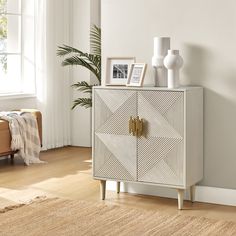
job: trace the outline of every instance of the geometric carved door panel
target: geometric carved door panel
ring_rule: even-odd
[[[143,182],[157,183],[169,185],[176,185],[180,186],[184,184],[184,175],[183,177],[184,169],[184,93],[177,91],[138,91],[138,113],[139,117],[144,119],[145,135],[139,138],[138,139],[138,181]]]
[[[129,134],[129,120],[130,116],[137,117],[137,92],[129,90],[114,90],[98,89],[94,91],[94,161],[93,166],[94,176],[102,178],[121,180],[136,181],[137,179],[137,151],[136,153],[137,139]]]

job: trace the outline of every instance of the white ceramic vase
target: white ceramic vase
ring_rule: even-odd
[[[167,70],[164,66],[163,62],[165,57],[166,56],[168,51],[170,48],[170,38],[168,37],[154,37],[154,54],[152,58],[152,66],[154,67],[155,71],[155,86],[167,86]]]
[[[179,50],[168,50],[168,53],[164,60],[164,64],[165,66],[168,70],[168,88],[178,88],[179,86],[179,70],[183,65],[183,60],[181,56],[179,54]]]

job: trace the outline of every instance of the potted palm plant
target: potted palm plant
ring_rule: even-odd
[[[65,45],[59,46],[57,51],[57,55],[63,57],[62,66],[81,66],[87,68],[90,72],[94,74],[98,82],[96,85],[101,85],[101,29],[95,25],[90,29],[90,35],[91,53],[85,53],[80,50],[70,46]],[[73,101],[72,109],[79,105],[84,107],[88,108],[92,106],[92,100],[91,96],[92,92],[92,87],[96,84],[90,84],[85,81],[81,81],[72,85],[73,88],[84,93],[90,94],[89,98],[80,97]]]

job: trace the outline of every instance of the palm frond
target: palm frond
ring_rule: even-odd
[[[92,29],[91,27],[90,36],[90,41],[92,52],[97,55],[101,56],[101,29],[95,25],[93,25]]]
[[[94,66],[86,60],[80,57],[76,56],[71,56],[73,57],[65,58],[67,59],[63,60],[62,65],[65,66],[70,66],[79,65],[84,67],[91,71],[97,78],[100,82],[100,70]]]
[[[57,50],[57,55],[61,57],[66,57],[62,62],[62,66],[73,66],[78,65],[86,68],[95,75],[98,80],[100,86],[101,82],[101,29],[95,25],[93,25],[90,31],[90,35],[91,53],[85,53],[80,50],[73,47],[67,45],[59,46]],[[91,94],[93,85],[88,84],[86,81],[82,81],[76,83],[72,85],[73,88],[83,93],[87,93]],[[82,106],[86,108],[92,107],[92,98],[79,98],[74,100],[72,108],[73,109],[78,105]]]
[[[84,93],[92,93],[92,89],[93,85],[89,85],[86,81],[80,81],[82,82],[78,82],[72,85],[72,87],[76,89],[78,91],[82,91]]]
[[[98,70],[102,69],[101,68],[101,57],[99,55],[91,54],[83,54],[85,55],[80,57],[85,60],[90,64],[96,68]]]
[[[75,53],[81,55],[85,54],[81,51],[73,47],[66,45],[62,45],[64,46],[58,46],[57,55],[59,56],[63,56],[67,55],[71,53]]]
[[[72,108],[73,109],[78,105],[82,106],[86,108],[92,107],[92,99],[90,98],[79,98],[75,100],[74,100]]]
[[[101,59],[99,55],[94,54],[84,53],[81,51],[75,48],[65,45],[61,46],[59,46],[57,51],[57,55],[60,56],[65,56],[71,54],[73,55],[71,56],[76,56],[80,57],[85,60],[87,60],[87,62],[96,66],[97,65],[97,61],[101,61]]]

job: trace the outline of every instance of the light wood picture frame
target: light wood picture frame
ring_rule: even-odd
[[[143,85],[144,77],[146,72],[147,64],[145,63],[133,63],[131,66],[130,72],[128,78],[126,86],[137,86],[139,87]]]
[[[130,70],[132,64],[135,63],[135,57],[108,57],[106,67],[107,65],[106,72],[106,85],[118,85],[125,86],[127,83],[128,78]]]

